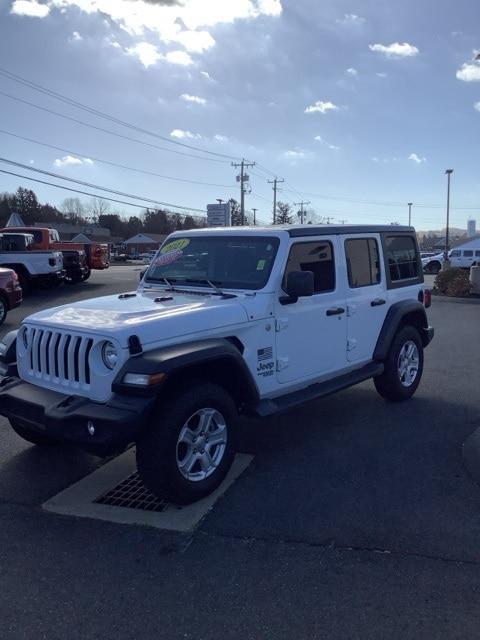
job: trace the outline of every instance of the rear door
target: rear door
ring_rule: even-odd
[[[372,359],[374,349],[388,309],[386,281],[381,258],[381,244],[379,234],[365,234],[360,235],[342,236],[347,269],[347,357],[349,362],[359,362],[368,361]]]

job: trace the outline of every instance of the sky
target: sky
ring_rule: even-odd
[[[451,225],[461,228],[480,211],[478,144],[480,124],[479,4],[468,0],[402,0],[200,0],[0,0],[0,157],[29,166],[23,169],[0,161],[0,169],[76,188],[74,184],[29,171],[39,169],[156,201],[202,210],[217,198],[239,198],[238,170],[230,164],[243,158],[257,164],[249,170],[251,192],[246,197],[246,209],[257,208],[257,219],[269,223],[272,218],[272,185],[267,182],[275,176],[284,180],[277,198],[292,203],[308,200],[319,216],[356,223],[408,222],[408,202],[412,202],[412,223],[419,229],[441,229],[445,222],[446,168],[453,168],[451,188]],[[72,193],[0,172],[0,191],[14,191],[19,185],[34,189],[40,199],[57,205]],[[112,205],[112,210],[134,216],[141,210],[127,205]],[[18,77],[62,96],[61,100],[18,81]],[[101,190],[76,186],[81,190],[109,195]],[[77,101],[91,110],[80,109],[67,100]],[[122,197],[127,202],[146,203]]]

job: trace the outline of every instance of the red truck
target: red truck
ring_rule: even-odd
[[[8,268],[0,268],[0,325],[5,321],[8,312],[21,304],[22,300],[22,290],[16,272]]]
[[[87,271],[81,275],[80,280],[87,280],[90,276],[91,270],[101,270],[109,268],[109,247],[107,243],[92,242],[88,244],[69,242],[61,242],[59,236],[58,231],[54,229],[37,227],[10,227],[0,230],[0,233],[25,233],[32,234],[35,239],[31,249],[38,250],[55,250],[65,252],[69,252],[76,251],[85,252],[87,259]]]

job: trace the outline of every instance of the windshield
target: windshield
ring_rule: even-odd
[[[164,282],[166,278],[169,283],[190,284],[194,286],[212,287],[210,283],[225,288],[258,290],[264,287],[268,281],[280,240],[276,238],[258,236],[254,237],[202,236],[203,237],[177,238],[167,241],[149,267],[145,280],[149,282]]]

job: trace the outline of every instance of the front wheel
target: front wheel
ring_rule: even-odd
[[[90,277],[91,273],[91,269],[89,268],[83,275],[81,278],[81,281],[87,281]]]
[[[0,295],[0,325],[3,324],[7,316],[8,308],[8,304],[6,298],[5,299],[3,295]]]
[[[404,326],[396,335],[393,341],[385,363],[384,373],[374,379],[376,389],[381,396],[390,401],[403,401],[413,396],[420,382],[423,370],[423,345],[418,330],[412,326]]]
[[[233,462],[235,451],[235,434],[237,419],[237,409],[231,396],[218,384],[197,382],[190,386],[189,390],[179,394],[166,403],[159,402],[152,414],[150,427],[137,444],[136,455],[138,472],[146,487],[155,494],[177,504],[190,504],[212,493],[221,483],[227,474]]]

